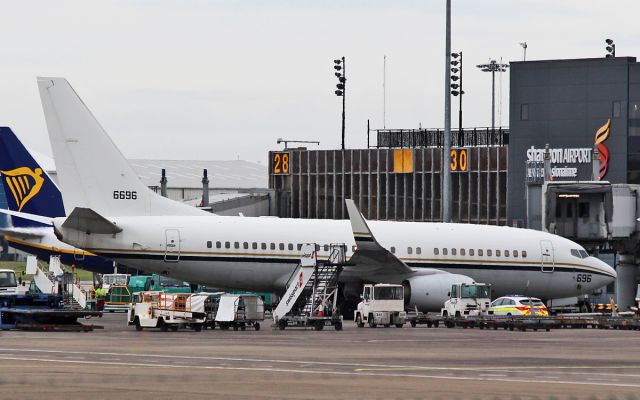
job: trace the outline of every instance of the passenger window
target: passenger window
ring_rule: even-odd
[[[294,249],[294,245],[291,243],[289,243],[287,247],[288,250],[291,251]]]
[[[421,253],[421,247],[417,247],[416,250],[416,254],[420,255]]]
[[[522,250],[522,258],[526,258],[527,257],[527,253],[526,250]]]
[[[407,254],[411,255],[412,253],[412,249],[413,248],[409,247],[407,249]]]
[[[280,243],[279,245],[279,249],[282,250],[286,249],[285,248],[285,247],[284,243]]]
[[[302,248],[303,244],[299,244],[301,243],[297,244],[297,249],[299,252]]]
[[[390,248],[391,253],[395,254],[396,249],[394,248],[396,247],[392,246]]]
[[[433,249],[434,255],[439,255],[439,250],[438,248],[435,248]]]
[[[452,248],[451,251],[451,255],[454,256],[457,254],[457,250],[456,248]]]
[[[220,241],[217,241],[216,244],[216,248],[221,248],[222,246]]]
[[[249,247],[249,243],[248,242],[244,242],[243,244],[243,248],[246,249],[250,248]]]
[[[469,256],[474,256],[474,249],[469,249]]]
[[[496,250],[496,257],[500,257],[501,256],[501,252],[500,250]]]
[[[234,242],[234,247],[235,249],[239,249],[240,247],[240,246],[239,242]]]
[[[447,254],[448,256],[448,248],[443,248],[442,254],[446,256]]]
[[[267,248],[267,244],[263,242],[261,244],[261,248],[262,250],[266,250]]]
[[[482,249],[478,249],[478,256],[483,256],[483,251]]]
[[[492,256],[492,250],[488,249],[487,252],[487,256],[490,257]]]
[[[518,257],[518,252],[517,250],[513,250],[513,257],[516,258]]]
[[[460,249],[460,254],[461,256],[465,256],[466,254],[466,250],[463,248]]]
[[[325,252],[329,252],[330,246],[327,244],[324,245],[324,250]]]
[[[258,246],[257,242],[253,242],[252,245],[252,249],[255,250],[259,247]]]
[[[211,241],[207,241],[207,248],[212,248],[212,243]]]
[[[509,250],[505,250],[504,253],[505,257],[509,257],[510,255],[510,254]]]
[[[225,243],[225,247],[226,249],[230,249],[231,247],[231,246],[230,242],[226,241]]]
[[[271,250],[275,250],[276,248],[276,244],[274,243],[270,243],[270,248]]]

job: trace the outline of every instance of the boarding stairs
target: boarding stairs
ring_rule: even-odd
[[[326,262],[314,259],[312,264],[301,262],[291,276],[287,285],[287,290],[273,313],[275,323],[287,315],[300,315],[309,316],[324,313],[325,304],[332,304],[331,311],[335,311],[335,306],[337,299],[338,279],[342,266],[345,262],[346,244],[332,244],[330,248],[330,255]]]
[[[86,295],[74,280],[72,274],[66,273],[62,270],[59,257],[55,256],[51,256],[48,267],[48,272],[45,272],[35,256],[28,256],[25,273],[33,276],[33,282],[40,292],[44,294],[54,294],[58,293],[56,281],[56,277],[63,277],[67,276],[63,282],[64,286],[64,290],[63,300],[65,308],[74,309],[86,309],[87,305]],[[71,274],[71,278],[67,277]]]

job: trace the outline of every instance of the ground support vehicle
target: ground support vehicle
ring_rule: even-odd
[[[108,312],[127,312],[130,304],[132,300],[132,296],[129,287],[126,285],[112,285],[109,289],[107,296],[107,300],[104,305],[103,311]]]
[[[260,324],[264,319],[264,303],[262,297],[256,294],[222,294],[219,298],[217,309],[215,313],[215,322],[223,331],[232,328],[235,330],[245,330],[247,326],[252,326],[256,331],[260,329]]]
[[[320,331],[326,326],[333,326],[335,330],[342,330],[343,320],[340,310],[336,307],[338,292],[338,281],[340,273],[345,264],[346,244],[331,244],[329,259],[318,264],[317,257],[317,245],[312,243],[303,245],[301,251],[301,261],[299,265],[289,278],[286,291],[273,313],[273,328],[283,330],[288,327],[311,328]]]
[[[402,285],[394,284],[366,284],[363,289],[362,300],[358,305],[354,313],[354,319],[358,327],[361,328],[367,324],[372,328],[381,325],[388,327],[394,325],[398,328],[402,328],[406,319],[406,313],[404,310],[404,290]]]
[[[18,289],[18,285],[14,271],[9,269],[0,269],[0,293],[17,293]]]
[[[63,296],[55,294],[14,294],[8,295],[2,294],[0,298],[0,329],[5,330],[14,329],[37,330],[74,331],[89,331],[102,328],[102,326],[78,323],[78,318],[100,317],[102,313],[95,311],[88,310],[68,309],[64,308]]]
[[[445,302],[440,314],[444,317],[451,316],[457,318],[471,316],[485,315],[491,313],[489,308],[491,301],[491,284],[475,283],[469,284],[462,283],[460,284],[453,284],[449,293],[450,298]]]
[[[204,308],[204,303],[207,297],[182,293],[169,293],[154,291],[138,292],[136,301],[130,304],[128,311],[128,316],[127,321],[128,325],[134,325],[139,332],[145,328],[160,328],[161,331],[177,331],[180,327],[185,328],[189,327],[196,331],[200,331],[206,320],[206,316]]]

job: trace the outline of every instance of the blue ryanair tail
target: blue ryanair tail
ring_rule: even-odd
[[[65,216],[65,212],[61,193],[57,186],[50,177],[35,160],[10,128],[6,127],[0,127],[0,176],[9,210],[55,218]],[[37,256],[42,259],[47,259],[52,255],[60,255],[62,263],[69,265],[75,265],[90,271],[101,273],[113,272],[113,262],[109,260],[81,250],[72,248],[56,239],[51,228],[36,222],[12,216],[12,227],[2,228],[1,232],[10,246]]]

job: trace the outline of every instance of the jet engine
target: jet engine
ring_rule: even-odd
[[[416,305],[419,311],[425,312],[434,311],[440,311],[443,306],[445,301],[449,299],[449,293],[452,285],[460,283],[471,283],[475,281],[469,277],[464,275],[443,273],[437,274],[411,277],[403,282],[404,292],[405,307],[413,309]]]

